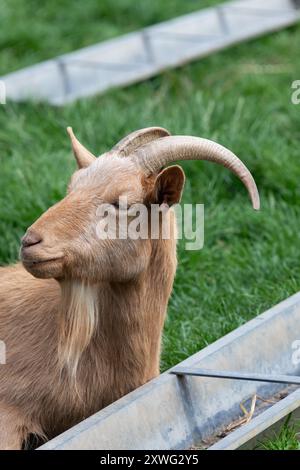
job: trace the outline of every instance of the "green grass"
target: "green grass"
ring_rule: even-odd
[[[260,443],[259,448],[261,450],[300,450],[300,430],[299,423],[293,424],[289,424],[291,414],[286,420],[279,432],[274,434],[272,437],[267,439]]]
[[[75,167],[64,128],[71,124],[80,138],[92,151],[100,153],[110,147],[125,134],[135,129],[151,125],[160,125],[170,129],[172,133],[198,135],[219,141],[237,153],[254,173],[261,194],[262,208],[258,214],[252,210],[244,187],[232,174],[216,165],[202,162],[187,162],[183,165],[187,176],[184,202],[205,203],[205,245],[203,251],[187,252],[181,242],[179,246],[179,266],[164,333],[162,364],[163,370],[180,361],[298,290],[300,285],[299,241],[300,201],[299,128],[300,106],[291,105],[291,82],[300,78],[300,63],[299,54],[300,30],[298,26],[250,43],[243,44],[181,69],[169,71],[154,79],[122,90],[117,90],[58,109],[45,105],[25,104],[0,106],[0,263],[5,264],[17,259],[20,238],[26,228],[48,207],[63,196],[68,178]],[[61,36],[52,35],[53,47],[46,51],[50,38],[36,50],[22,52],[22,31],[8,22],[5,33],[0,27],[2,39],[21,33],[12,51],[4,51],[0,59],[0,67],[4,70],[12,57],[12,68],[36,57],[62,52]],[[26,11],[33,2],[19,3],[24,19],[23,28],[36,41],[36,31],[44,28],[42,6],[31,19]],[[158,20],[159,2],[153,2],[156,13],[145,18],[134,3],[114,1],[119,5],[128,7],[128,16],[134,23],[131,28]],[[79,32],[77,40],[73,28],[66,48],[83,45]],[[170,1],[164,15],[173,16],[184,8]],[[54,30],[60,28],[65,12],[59,9]],[[106,7],[107,23],[115,24],[113,13]],[[13,1],[6,4],[6,15],[11,16]],[[74,7],[74,20],[79,21],[80,9]],[[92,17],[90,35],[95,34]],[[126,18],[119,18],[120,22],[128,26]],[[183,2],[192,6],[199,2]],[[87,42],[96,40],[93,35]]]
[[[0,49],[1,53],[0,68],[0,75],[13,71],[17,69],[97,42],[139,29],[176,16],[192,12],[201,8],[220,3],[220,0],[146,0],[142,1],[126,0],[89,0],[84,2],[71,0],[52,0],[44,3],[38,0],[1,0],[0,11]]]

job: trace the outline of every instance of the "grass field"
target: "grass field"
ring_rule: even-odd
[[[256,179],[261,194],[262,208],[258,214],[252,210],[244,187],[233,175],[217,166],[206,162],[188,162],[183,165],[187,176],[184,202],[205,203],[205,243],[203,251],[186,252],[182,242],[179,246],[179,266],[164,333],[162,371],[192,354],[298,290],[300,285],[299,241],[300,211],[300,176],[299,153],[300,131],[300,106],[291,104],[291,82],[300,78],[300,61],[299,54],[300,30],[297,26],[262,39],[238,46],[181,69],[169,71],[156,78],[123,90],[117,90],[58,109],[45,105],[24,104],[0,106],[0,261],[2,265],[18,259],[19,239],[27,227],[48,207],[63,196],[68,178],[75,167],[64,128],[71,124],[83,143],[96,153],[101,153],[130,131],[151,125],[162,125],[173,133],[197,135],[216,140],[232,149],[248,165]],[[2,73],[100,39],[198,8],[202,1],[165,1],[163,12],[159,0],[151,2],[147,12],[128,0],[114,0],[115,7],[112,11],[106,2],[90,2],[81,19],[81,9],[66,1],[54,1],[47,8],[36,1],[4,1],[5,20],[0,28],[0,69]],[[74,18],[75,28],[68,24],[66,16]],[[123,13],[115,18],[117,5]],[[13,11],[15,2],[19,5],[18,12]],[[102,3],[96,16],[96,3]]]
[[[0,49],[1,53],[0,66],[0,76],[17,69],[74,50],[115,36],[133,31],[182,14],[186,14],[201,8],[219,3],[223,0],[150,0],[146,1],[122,0],[88,0],[84,2],[84,8],[82,2],[70,0],[52,0],[48,2],[41,2],[37,0],[1,0],[0,29]]]
[[[259,444],[258,448],[261,450],[300,450],[300,423],[298,422],[289,425],[291,414],[285,421],[278,433],[274,433],[270,438],[264,440]]]

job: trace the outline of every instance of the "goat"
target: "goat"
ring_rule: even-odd
[[[0,268],[0,339],[6,343],[7,357],[6,364],[0,366],[0,449],[20,449],[32,433],[50,439],[158,375],[162,331],[177,264],[176,253],[175,218],[172,206],[180,201],[185,179],[183,170],[177,165],[164,168],[167,164],[179,159],[209,160],[227,167],[241,179],[247,188],[255,209],[259,209],[259,197],[255,182],[245,165],[232,153],[217,143],[196,137],[172,136],[164,128],[154,127],[134,132],[122,140],[108,152],[97,158],[78,141],[70,127],[68,129],[78,169],[71,178],[66,197],[45,212],[26,232],[21,245],[21,264]],[[99,240],[95,233],[94,224],[97,207],[104,202],[116,205],[120,195],[126,195],[128,203],[167,204],[167,221],[172,230],[169,239],[131,239]]]

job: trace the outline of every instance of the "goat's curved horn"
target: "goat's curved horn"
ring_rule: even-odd
[[[152,141],[163,137],[170,136],[169,131],[163,128],[159,127],[150,127],[141,129],[131,133],[125,137],[120,141],[112,148],[112,152],[116,152],[121,156],[127,156],[141,146],[151,142]]]
[[[132,153],[131,157],[142,170],[147,174],[155,173],[168,163],[180,160],[206,160],[218,163],[229,169],[239,177],[246,187],[250,196],[252,203],[254,209],[258,210],[260,206],[260,202],[259,195],[256,184],[250,172],[240,159],[229,150],[217,143],[203,138],[187,136],[170,136],[142,146]]]
[[[67,127],[67,131],[70,137],[73,151],[74,154],[79,168],[84,168],[89,166],[96,158],[93,154],[86,149],[78,140],[75,136],[71,127]]]

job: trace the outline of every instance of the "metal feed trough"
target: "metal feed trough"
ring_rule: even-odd
[[[289,413],[300,411],[300,355],[294,347],[300,344],[300,293],[298,293],[187,359],[168,371],[40,447],[39,449],[95,449],[99,450],[164,449],[187,449],[193,447],[201,448],[204,442],[208,443],[205,447],[209,449],[236,449],[244,446],[252,448],[263,433],[267,432],[270,427],[281,422]],[[256,396],[265,398],[268,405],[256,411],[248,422],[239,427],[231,426],[232,432],[223,431],[241,417],[241,403]],[[284,390],[286,397],[274,402],[269,398],[276,396]]]

